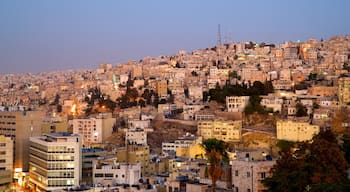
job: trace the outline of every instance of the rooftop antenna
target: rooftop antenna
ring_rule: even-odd
[[[217,45],[220,46],[222,45],[221,36],[221,28],[219,23],[218,28],[217,41]]]

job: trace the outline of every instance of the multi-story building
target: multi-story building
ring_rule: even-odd
[[[30,138],[30,187],[36,191],[52,191],[77,186],[79,186],[82,175],[82,162],[81,141],[81,137],[78,135],[71,135],[67,133],[50,133],[42,136]]]
[[[273,94],[269,94],[268,96],[262,96],[261,105],[267,108],[268,109],[272,109],[274,112],[277,111],[281,112],[283,103],[283,99],[282,98],[277,96]]]
[[[243,112],[246,106],[248,105],[249,101],[249,96],[227,96],[226,99],[226,105],[228,112]]]
[[[240,141],[241,139],[242,125],[242,121],[222,120],[209,120],[207,121],[198,121],[198,134],[203,137],[203,140],[211,138],[216,138],[222,140],[226,142],[233,142]]]
[[[34,136],[41,136],[41,126],[44,115],[42,112],[36,111],[0,111],[0,134],[13,138],[15,144],[14,153],[14,168],[19,172],[29,172],[29,137]]]
[[[318,134],[320,130],[319,126],[315,125],[311,125],[307,122],[284,121],[277,121],[276,125],[277,139],[282,140],[292,141],[296,142],[305,141],[311,140],[313,136]]]
[[[344,105],[348,105],[346,104],[350,103],[350,77],[342,77],[338,79],[338,98],[341,104]]]
[[[195,144],[201,142],[201,137],[198,138],[193,136],[184,136],[177,139],[173,142],[163,142],[162,145],[162,154],[171,153],[175,154],[176,153],[176,149],[181,148],[189,148],[190,146]]]
[[[1,191],[5,191],[9,190],[10,184],[12,183],[13,163],[13,153],[14,145],[13,141],[11,137],[6,137],[2,135],[0,135],[0,189]]]
[[[116,120],[117,119],[113,118],[111,113],[100,113],[97,117],[93,117],[85,119],[73,119],[73,133],[75,134],[79,134],[82,136],[82,140],[83,146],[90,146],[91,144],[95,144],[102,143],[112,134],[113,130],[113,125],[115,124]]]
[[[157,81],[156,84],[156,91],[159,97],[162,98],[167,97],[168,93],[167,89],[168,89],[167,85],[167,81],[163,80],[159,80],[161,81]]]
[[[93,177],[92,175],[94,185],[99,184],[101,184],[105,186],[109,186],[107,185],[113,186],[119,184],[125,184],[134,185],[139,184],[139,180],[141,179],[141,167],[140,163],[117,163],[117,160],[114,158],[110,159],[100,160],[93,160]]]
[[[141,172],[142,176],[144,176],[150,174],[149,166],[150,158],[150,149],[148,145],[138,145],[132,144],[134,145],[128,145],[125,147],[117,149],[117,156],[118,162],[120,162],[125,163],[123,162],[130,163],[140,163],[141,165]]]
[[[271,168],[273,167],[276,162],[277,161],[271,160],[260,161],[248,160],[236,160],[232,161],[232,181],[233,191],[238,192],[238,191],[251,192],[261,192],[266,191],[266,187],[263,185],[262,181],[266,178],[271,176],[272,174]]]
[[[136,128],[138,129],[127,129],[126,132],[126,138],[125,138],[128,143],[131,144],[143,145],[147,145],[147,134],[146,130],[142,130],[144,129]]]

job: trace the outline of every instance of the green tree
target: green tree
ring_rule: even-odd
[[[313,138],[313,143],[304,142],[302,143],[297,143],[285,149],[280,152],[280,158],[276,163],[272,170],[273,173],[271,177],[264,180],[264,183],[271,192],[284,191],[288,192],[297,191],[349,191],[349,180],[347,176],[347,171],[349,166],[339,145],[335,136],[329,129],[321,132]]]
[[[228,161],[228,155],[226,151],[227,146],[225,142],[221,140],[217,140],[216,138],[206,139],[202,144],[202,148],[203,147],[206,153],[206,157],[208,158],[209,166],[209,175],[211,176],[212,182],[213,191],[215,192],[216,190],[216,181],[221,177],[224,172],[222,166],[223,163]]]
[[[299,117],[307,116],[308,114],[307,115],[307,110],[305,106],[300,103],[297,103],[296,106],[296,116]]]

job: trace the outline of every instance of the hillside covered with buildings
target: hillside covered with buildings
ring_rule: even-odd
[[[9,190],[13,181],[24,188],[40,191],[51,191],[69,189],[94,190],[145,191],[206,191],[213,188],[209,154],[203,147],[203,142],[215,138],[224,142],[228,160],[223,165],[223,169],[214,186],[217,191],[262,191],[275,184],[270,179],[264,186],[263,181],[276,175],[271,168],[280,168],[281,159],[295,157],[304,158],[305,151],[297,150],[298,154],[292,154],[285,148],[307,149],[318,154],[316,149],[327,141],[339,155],[342,169],[334,171],[341,173],[333,178],[343,178],[349,166],[350,152],[350,36],[336,36],[326,40],[309,39],[305,42],[287,42],[280,44],[245,42],[236,42],[188,52],[181,50],[174,55],[145,58],[120,64],[100,64],[96,70],[72,70],[33,74],[0,74],[0,190]],[[346,180],[326,180],[327,176],[307,175],[313,179],[300,185],[312,187],[318,183],[342,184],[350,182]],[[324,136],[324,132],[332,134],[332,138]],[[309,163],[312,159],[304,159]]]

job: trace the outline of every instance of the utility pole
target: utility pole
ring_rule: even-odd
[[[221,36],[221,28],[219,23],[218,27],[217,40],[217,45],[220,46],[222,45]]]

